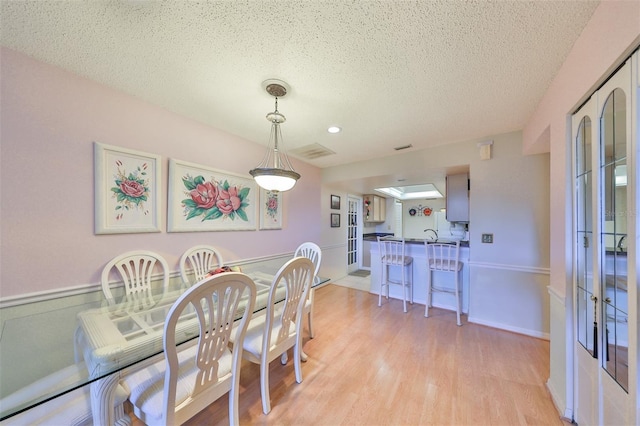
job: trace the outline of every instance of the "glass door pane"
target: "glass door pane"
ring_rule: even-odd
[[[628,308],[627,285],[627,255],[625,242],[627,235],[627,172],[626,154],[627,148],[626,95],[621,89],[615,89],[607,96],[601,118],[600,164],[602,201],[601,210],[600,256],[602,260],[601,277],[601,308],[604,314],[605,340],[603,367],[624,390],[628,391],[628,337],[627,324]]]
[[[595,344],[593,329],[594,318],[593,287],[593,271],[592,258],[593,254],[592,205],[592,182],[591,149],[591,119],[586,115],[581,121],[576,136],[576,175],[575,179],[576,187],[576,283],[577,287],[576,296],[576,306],[577,338],[579,342],[591,355],[595,356]]]

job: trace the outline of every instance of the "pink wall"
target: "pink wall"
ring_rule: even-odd
[[[134,249],[154,250],[164,256],[175,271],[182,251],[195,244],[211,244],[221,249],[226,261],[290,252],[301,242],[307,240],[320,241],[320,169],[294,160],[294,166],[302,175],[298,185],[284,196],[284,230],[227,232],[166,233],[168,158],[174,158],[245,175],[263,158],[265,147],[212,128],[5,48],[1,48],[0,174],[1,178],[0,294],[3,298],[21,294],[98,283],[100,270],[115,254]],[[94,235],[93,141],[162,155],[162,233]]]
[[[550,199],[551,217],[550,227],[551,241],[551,286],[561,295],[565,294],[566,286],[570,284],[571,248],[571,196],[570,187],[566,184],[570,181],[571,161],[570,145],[568,141],[570,132],[570,115],[593,91],[631,52],[640,42],[640,1],[603,1],[597,9],[543,98],[534,114],[527,124],[523,132],[524,152],[529,153],[551,151],[551,195]]]

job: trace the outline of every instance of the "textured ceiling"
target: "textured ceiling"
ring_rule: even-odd
[[[1,44],[8,47],[255,142],[266,144],[270,129],[264,115],[273,109],[273,100],[261,87],[262,80],[279,78],[290,84],[291,92],[279,102],[279,109],[288,119],[282,127],[285,147],[290,150],[318,143],[337,154],[304,161],[322,167],[395,154],[394,147],[412,144],[413,150],[522,129],[597,6],[597,1],[469,1],[445,0],[423,1],[202,1],[1,1]],[[330,124],[342,127],[344,132],[333,136],[325,131]]]

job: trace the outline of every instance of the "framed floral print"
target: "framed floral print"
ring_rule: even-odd
[[[161,159],[159,155],[151,154],[94,142],[95,221],[94,226],[94,234],[133,233],[160,232],[160,211]]]
[[[282,194],[279,192],[274,192],[260,189],[260,230],[273,229],[282,229]]]
[[[258,198],[256,185],[253,179],[196,164],[170,159],[169,164],[168,225],[168,232],[228,231],[235,230],[255,230]]]

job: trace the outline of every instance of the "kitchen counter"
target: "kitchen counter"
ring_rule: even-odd
[[[370,233],[368,234],[363,234],[363,240],[366,241],[377,241],[377,237],[379,236],[381,237],[392,236],[395,234],[391,233]]]
[[[363,234],[363,241],[370,241],[377,242],[377,237],[393,236],[393,234],[376,233],[378,234]],[[410,238],[405,238],[405,244],[423,244],[426,239]],[[469,241],[461,241],[460,244],[461,247],[469,247]],[[449,240],[440,240],[439,242],[447,241]],[[438,242],[438,240],[436,240],[432,242]]]
[[[405,243],[408,244],[420,244],[420,245],[424,244],[425,239],[405,238]],[[460,241],[460,246],[461,248],[465,247],[469,247],[469,241]],[[447,240],[441,239],[443,240],[427,240],[430,242],[448,242],[452,240]]]

